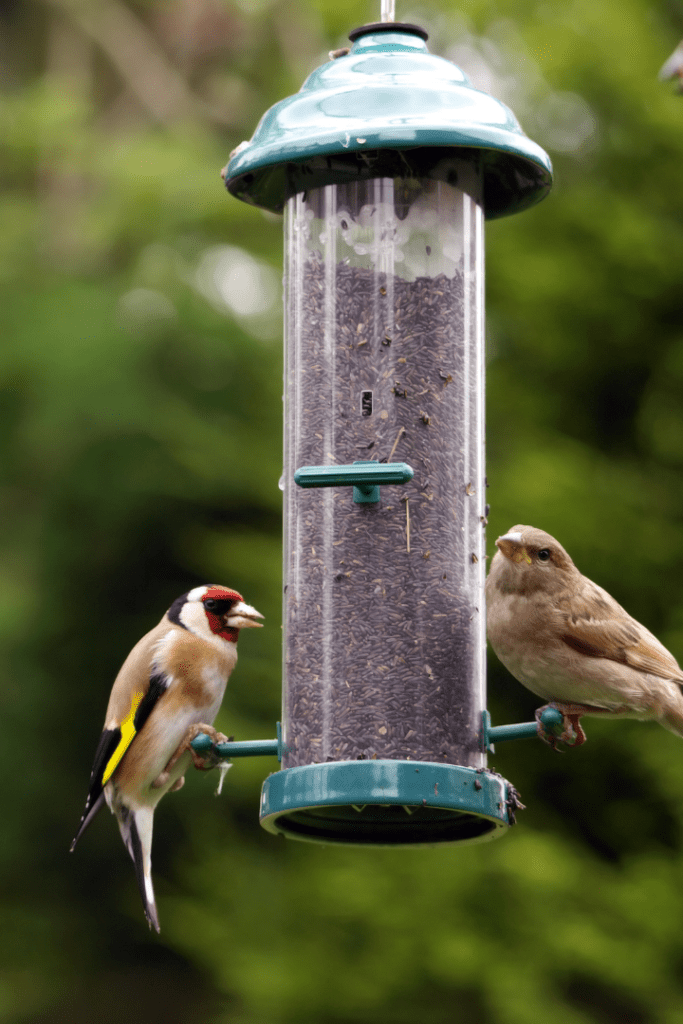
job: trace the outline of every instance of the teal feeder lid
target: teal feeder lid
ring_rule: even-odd
[[[280,213],[290,197],[309,188],[371,178],[405,176],[407,171],[417,177],[439,177],[445,149],[453,155],[479,157],[482,161],[485,216],[490,219],[524,210],[543,199],[552,185],[552,167],[547,153],[525,135],[512,112],[502,102],[474,88],[466,76],[454,63],[428,52],[425,32],[416,26],[390,22],[361,27],[350,34],[353,44],[348,54],[321,66],[307,78],[298,94],[278,102],[264,114],[250,141],[238,147],[224,172],[227,189],[240,200]]]

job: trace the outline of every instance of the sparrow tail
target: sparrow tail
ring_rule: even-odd
[[[662,725],[670,731],[683,738],[683,696],[677,686],[676,699],[671,699],[662,709],[659,719]]]

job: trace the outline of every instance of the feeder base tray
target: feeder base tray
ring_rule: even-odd
[[[304,841],[365,846],[401,846],[434,845],[447,842],[479,842],[502,836],[512,822],[509,813],[509,784],[498,774],[463,766],[404,760],[363,760],[306,765],[282,770],[265,779],[262,790],[260,820],[266,830]]]

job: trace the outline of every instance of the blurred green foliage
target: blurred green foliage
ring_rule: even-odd
[[[269,628],[246,636],[218,725],[241,739],[272,735],[279,712],[281,472],[280,222],[224,195],[218,171],[268,106],[293,91],[353,27],[379,17],[378,3],[265,0],[3,0],[0,4],[0,351],[2,746],[0,1021],[16,1024],[210,1021],[214,1024],[537,1024],[678,1024],[683,1015],[683,745],[655,725],[588,721],[589,744],[562,757],[532,741],[501,746],[492,763],[518,786],[528,807],[515,831],[491,845],[406,852],[321,848],[272,838],[257,823],[259,783],[274,761],[238,761],[218,802],[207,779],[194,778],[157,813],[154,860],[163,932],[160,940],[146,931],[131,867],[112,820],[103,814],[69,858],[111,680],[128,649],[180,592],[207,580],[235,585],[265,614]],[[683,11],[670,0],[564,4],[429,0],[398,2],[398,16],[429,28],[431,51],[455,58],[474,80],[513,107],[527,132],[553,156],[557,181],[549,199],[531,212],[492,224],[487,232],[488,412],[490,538],[519,522],[542,526],[562,540],[578,564],[683,657],[683,99],[656,78],[682,31]],[[530,719],[536,702],[490,658],[490,708],[497,723]]]

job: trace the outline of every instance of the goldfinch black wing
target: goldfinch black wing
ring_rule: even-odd
[[[102,806],[104,799],[104,787],[111,777],[128,749],[144,725],[156,704],[168,688],[169,680],[164,674],[156,673],[149,678],[146,692],[133,692],[128,712],[117,727],[104,729],[99,740],[90,777],[90,784],[83,814],[75,837],[70,848],[72,852],[78,840]]]

